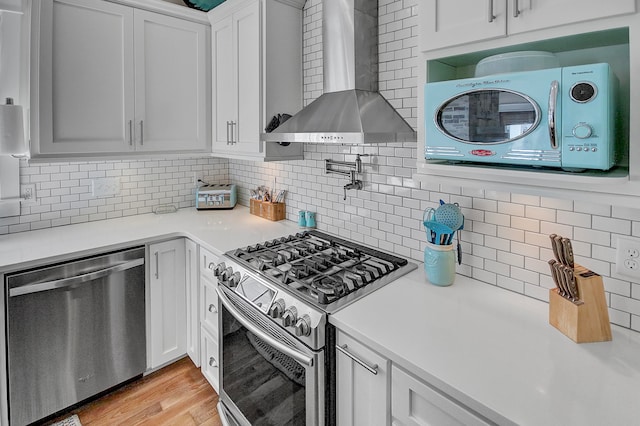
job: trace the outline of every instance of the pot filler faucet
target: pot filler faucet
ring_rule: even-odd
[[[363,182],[357,178],[357,174],[362,172],[362,162],[361,157],[369,156],[369,154],[356,154],[356,160],[353,162],[336,161],[325,159],[325,173],[327,174],[331,173],[344,175],[350,178],[351,182],[344,185],[344,200],[346,200],[347,195],[347,191],[352,189],[359,190],[363,189]]]

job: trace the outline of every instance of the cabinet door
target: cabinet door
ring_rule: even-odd
[[[207,78],[206,43],[206,30],[204,25],[142,10],[135,10],[134,18],[135,38],[135,72],[136,132],[137,150],[150,151],[208,151],[206,96],[208,88]]]
[[[391,375],[391,393],[392,397],[391,414],[394,426],[425,426],[429,425],[446,426],[477,426],[489,424],[452,400],[393,365]]]
[[[212,24],[211,32],[212,40],[211,46],[212,50],[212,126],[213,139],[213,151],[230,149],[230,125],[226,124],[236,119],[237,103],[236,83],[234,77],[234,53],[232,47],[232,18],[230,16]]]
[[[562,1],[552,0],[511,0],[509,13],[508,32],[512,34],[556,26],[635,12],[635,0],[617,0],[613,1],[591,0],[566,0]],[[515,13],[516,4],[518,11]]]
[[[185,270],[186,290],[187,342],[187,352],[193,362],[196,366],[200,366],[200,332],[199,309],[199,273],[198,248],[197,244],[187,238],[185,241]]]
[[[237,117],[236,124],[233,129],[234,149],[239,152],[255,153],[259,152],[259,138],[262,120],[261,93],[261,38],[260,1],[254,1],[233,15],[234,33],[234,50],[237,54],[235,68],[237,84]]]
[[[217,337],[211,335],[207,330],[203,328],[202,333],[202,341],[201,345],[202,351],[202,359],[201,372],[217,393],[219,391],[219,356],[218,341]]]
[[[177,239],[149,246],[149,310],[150,314],[149,319],[150,341],[148,345],[149,351],[150,368],[155,368],[180,357],[187,353],[187,325],[186,302],[185,263],[185,239]]]
[[[336,344],[351,355],[350,356],[337,349],[336,374],[337,424],[342,426],[377,425],[389,425],[388,368],[390,362],[344,333],[338,331]],[[356,359],[369,366],[374,367],[375,374],[356,361]]]
[[[426,51],[494,38],[506,36],[506,0],[423,0],[420,11],[421,27],[421,50]]]
[[[38,56],[33,65],[32,103],[34,108],[32,129],[34,154],[95,153],[124,152],[132,149],[130,129],[134,115],[133,47],[131,41],[133,37],[133,9],[109,2],[94,0],[36,0],[33,5],[34,13],[39,13],[40,25],[34,28],[34,44],[38,43]]]

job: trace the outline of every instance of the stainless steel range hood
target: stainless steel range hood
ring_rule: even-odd
[[[293,142],[359,144],[394,142],[414,142],[418,139],[413,129],[378,92],[378,1],[364,0],[328,0],[323,2],[323,76],[324,94],[270,133],[262,133],[261,140],[273,142]]]

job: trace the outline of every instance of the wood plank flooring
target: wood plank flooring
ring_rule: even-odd
[[[218,395],[202,375],[199,369],[186,357],[164,368],[92,402],[88,403],[49,423],[61,420],[73,414],[77,414],[83,426],[145,425],[206,426],[221,426],[221,422],[216,407]]]

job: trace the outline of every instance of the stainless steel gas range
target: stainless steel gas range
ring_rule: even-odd
[[[304,232],[225,253],[214,272],[218,280],[220,338],[220,399],[218,410],[224,423],[231,425],[335,425],[335,330],[328,322],[329,315],[416,268],[413,264],[402,258],[314,230]]]

